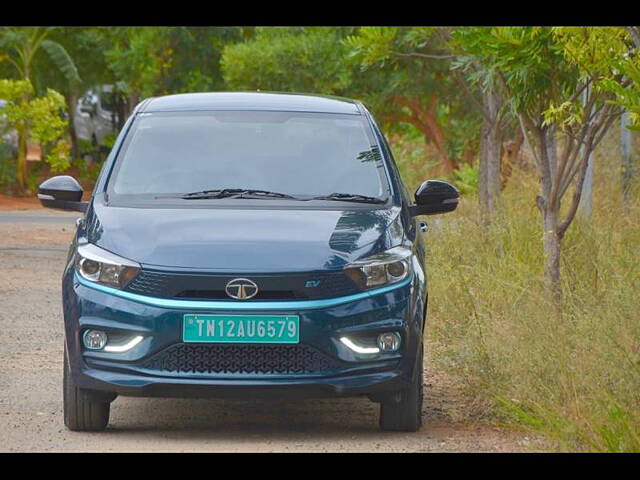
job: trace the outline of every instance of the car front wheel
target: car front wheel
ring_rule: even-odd
[[[423,387],[423,347],[420,348],[418,361],[414,373],[411,385],[407,389],[399,391],[383,400],[380,404],[380,429],[388,431],[400,431],[415,432],[421,427],[422,423]]]
[[[64,356],[63,394],[64,423],[71,431],[95,431],[104,430],[108,424],[110,411],[110,402],[106,401],[98,401],[90,397],[88,392],[76,386],[72,380],[71,375],[67,351],[65,345]]]

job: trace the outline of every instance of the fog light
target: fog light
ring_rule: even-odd
[[[83,341],[84,345],[87,349],[94,350],[100,350],[104,348],[107,342],[107,335],[105,332],[97,330],[86,330],[83,336]]]
[[[377,339],[377,343],[381,351],[392,352],[396,351],[400,348],[401,339],[400,334],[396,332],[386,332],[379,335]]]

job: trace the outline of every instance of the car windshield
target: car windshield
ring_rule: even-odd
[[[296,196],[328,196],[335,193],[387,198],[387,187],[381,158],[371,130],[362,115],[294,112],[247,111],[144,113],[138,116],[118,158],[109,189],[110,196],[182,196],[187,193],[225,189],[254,189]]]

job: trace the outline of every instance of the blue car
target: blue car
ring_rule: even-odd
[[[425,248],[418,216],[453,211],[460,197],[455,187],[438,180],[424,181],[411,200],[383,135],[363,103],[345,98],[289,94],[219,92],[173,95],[143,100],[128,119],[102,169],[89,202],[82,201],[83,189],[71,176],[56,176],[40,184],[38,196],[44,207],[82,211],[61,282],[65,332],[64,365],[64,422],[70,430],[103,430],[108,424],[111,403],[118,395],[150,397],[277,397],[365,396],[380,404],[380,427],[384,430],[414,431],[420,428],[423,396],[423,337],[427,308],[427,281],[424,269]]]

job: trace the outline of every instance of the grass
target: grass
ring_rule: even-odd
[[[538,187],[533,174],[517,170],[504,191],[499,213],[490,228],[480,225],[477,197],[465,195],[457,211],[445,216],[428,218],[431,228],[427,236],[430,304],[427,333],[439,348],[435,360],[439,366],[462,380],[471,404],[476,405],[477,413],[496,423],[505,423],[544,434],[561,451],[640,451],[640,201],[637,193],[632,205],[622,208],[616,172],[599,169],[591,219],[575,219],[564,240],[562,254],[563,312],[558,314],[543,281],[543,261],[541,219],[533,203]],[[407,183],[413,187],[418,181],[412,177]]]

